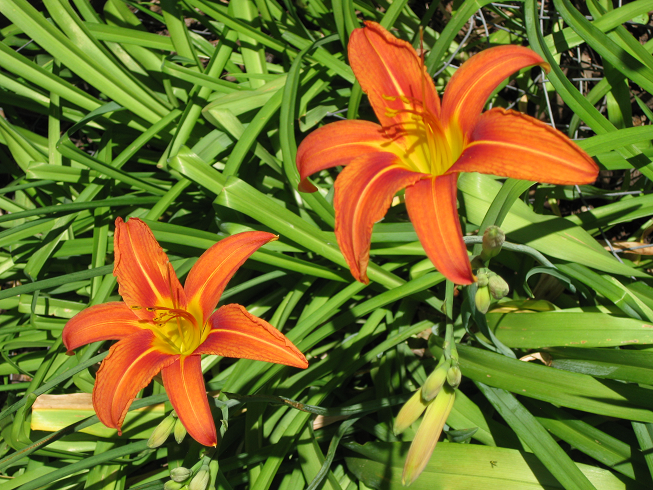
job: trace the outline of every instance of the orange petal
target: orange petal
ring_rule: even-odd
[[[202,325],[215,308],[224,289],[233,275],[238,269],[258,248],[267,243],[277,239],[276,235],[265,232],[253,231],[239,233],[223,239],[208,249],[198,260],[190,271],[185,283],[185,291],[189,302],[188,309],[196,318],[202,318]]]
[[[398,39],[377,23],[366,21],[364,28],[354,30],[351,35],[348,47],[349,60],[355,75],[363,90],[368,96],[371,104],[382,126],[387,127],[405,120],[411,120],[411,112],[427,110],[437,119],[440,114],[440,102],[431,77],[427,73],[421,60],[414,49],[408,42]],[[402,111],[394,116],[393,111]]]
[[[114,240],[114,251],[115,255],[114,274],[117,278],[119,285],[119,292],[126,304],[133,309],[136,316],[143,320],[152,320],[157,313],[145,309],[161,306],[169,308],[184,308],[186,304],[184,292],[170,264],[167,256],[154,237],[148,226],[138,218],[131,218],[126,224],[119,216],[116,220],[116,226]]]
[[[457,284],[471,284],[475,279],[472,273],[471,265],[463,239],[456,205],[457,181],[457,174],[451,174],[422,180],[407,188],[405,194],[407,211],[427,255],[438,270],[448,279]]]
[[[361,120],[346,120],[328,124],[314,131],[303,140],[299,147],[296,160],[301,179],[299,190],[303,192],[313,192],[318,189],[306,179],[311,175],[321,170],[336,166],[344,166],[360,155],[377,151],[387,151],[401,153],[402,149],[394,143],[392,139],[386,135],[382,127],[374,123]]]
[[[308,364],[303,354],[281,333],[264,320],[252,315],[243,307],[237,304],[230,304],[219,308],[210,318],[211,332],[203,344],[193,354],[213,354],[227,357],[251,359],[287,365],[302,368],[307,368]]]
[[[456,163],[450,168],[449,172],[477,172],[562,185],[581,184],[588,184],[595,181],[599,170],[597,164],[571,140],[563,134],[540,121],[518,112],[501,109],[494,109],[483,114],[479,120],[471,135],[471,140]]]
[[[108,427],[116,428],[120,431],[121,426],[129,407],[139,391],[149,384],[152,378],[164,367],[175,361],[178,357],[157,351],[153,346],[154,335],[151,330],[142,329],[112,346],[107,357],[103,361],[97,373],[95,385],[93,391],[93,404],[100,421]]]
[[[63,341],[70,355],[75,348],[94,342],[104,340],[120,340],[143,329],[133,311],[123,302],[111,302],[90,307],[80,312],[67,322],[62,333]]]
[[[201,368],[201,359],[198,354],[186,357],[182,357],[162,370],[163,383],[171,403],[179,418],[191,437],[204,446],[216,447],[217,443],[217,435],[215,425],[208,402],[204,380]]]
[[[424,174],[408,170],[394,154],[378,152],[360,156],[338,176],[335,185],[334,207],[336,212],[336,223],[335,232],[338,243],[354,277],[365,284],[369,282],[366,273],[369,257],[372,229],[375,222],[383,218],[389,207],[396,192],[426,176]]]
[[[474,55],[457,70],[447,85],[443,96],[442,109],[442,119],[445,124],[456,125],[461,129],[463,135],[468,135],[473,129],[479,116],[489,97],[501,82],[512,74],[524,68],[535,65],[539,65],[548,68],[548,66],[537,53],[525,47],[508,45],[491,48]]]

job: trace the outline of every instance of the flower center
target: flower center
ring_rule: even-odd
[[[147,311],[156,313],[154,317],[147,327],[152,330],[156,337],[157,349],[173,354],[189,355],[197,349],[204,339],[204,327],[200,326],[195,316],[184,309],[178,308],[171,308],[162,306],[146,307]]]
[[[462,152],[463,142],[459,131],[453,126],[445,128],[432,112],[426,108],[421,100],[413,97],[384,95],[383,98],[390,101],[394,101],[398,98],[404,103],[405,107],[401,109],[394,109],[386,107],[386,116],[392,118],[400,118],[399,122],[386,129],[393,129],[398,137],[404,138],[407,156],[406,160],[410,166],[411,170],[436,176],[443,175],[455,162]]]

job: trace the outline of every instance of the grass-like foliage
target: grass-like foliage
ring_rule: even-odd
[[[653,282],[649,274],[653,207],[653,78],[652,1],[568,0],[489,2],[485,0],[323,0],[45,1],[0,0],[0,282],[0,489],[181,489],[390,489],[401,488],[404,462],[421,420],[393,432],[398,412],[442,360],[461,369],[462,378],[439,443],[412,489],[641,489],[653,487]],[[505,298],[474,301],[482,283],[455,287],[430,262],[408,216],[403,192],[398,193],[384,219],[373,227],[367,284],[354,280],[335,238],[334,183],[341,169],[331,168],[312,175],[317,193],[298,192],[297,147],[315,129],[343,118],[378,121],[347,60],[347,40],[365,19],[377,22],[417,50],[440,95],[461,63],[490,46],[513,44],[528,46],[552,67],[520,70],[491,95],[487,106],[518,110],[566,132],[602,169],[593,185],[557,186],[464,172],[458,180],[458,211],[469,254],[481,255],[480,235],[493,224],[505,231],[506,244],[487,266],[510,286]],[[229,283],[218,305],[238,303],[282,332],[309,359],[307,369],[213,355],[202,356],[201,366],[219,436],[217,448],[205,448],[183,433],[158,377],[140,393],[126,417],[122,434],[101,424],[90,404],[96,373],[113,342],[93,342],[67,356],[61,333],[68,320],[87,307],[121,299],[113,272],[115,221],[117,217],[142,219],[165,250],[182,283],[201,254],[221,239],[251,229],[279,235],[250,257]],[[154,440],[174,431],[157,449],[147,442],[156,428]]]

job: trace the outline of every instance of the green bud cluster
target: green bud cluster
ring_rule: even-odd
[[[497,300],[506,296],[509,292],[509,285],[502,277],[486,268],[482,268],[477,270],[477,291],[474,299],[476,308],[480,313],[486,314],[493,298]]]

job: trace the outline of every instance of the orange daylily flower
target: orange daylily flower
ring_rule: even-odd
[[[334,202],[336,217],[335,233],[340,247],[354,277],[365,284],[373,224],[384,216],[396,192],[404,188],[407,211],[427,255],[440,272],[456,284],[471,284],[474,280],[459,222],[456,203],[457,181],[459,172],[478,172],[555,184],[581,184],[594,182],[599,172],[596,163],[566,136],[540,121],[513,110],[493,109],[481,114],[487,99],[504,79],[518,70],[535,65],[549,68],[539,55],[527,48],[518,46],[501,46],[488,49],[472,57],[457,70],[447,86],[441,103],[431,78],[425,70],[423,62],[409,43],[396,38],[378,24],[370,21],[352,33],[348,46],[349,60],[358,81],[368,97],[380,124],[359,120],[345,120],[323,126],[306,137],[298,149],[297,162],[301,180],[299,190],[307,193],[317,190],[308,180],[309,176],[326,168],[347,165],[336,180]]]
[[[100,421],[109,427],[120,429],[128,409],[138,392],[147,385],[157,373],[161,372],[164,386],[173,407],[190,435],[204,446],[217,446],[217,436],[206,393],[200,362],[202,353],[272,362],[303,368],[308,365],[304,356],[286,337],[265,321],[248,313],[244,307],[236,304],[225,305],[213,312],[226,285],[238,268],[261,246],[276,239],[275,235],[264,232],[244,232],[225,238],[207,250],[194,265],[182,287],[166,255],[145,223],[135,217],[126,222],[118,217],[114,239],[115,261],[114,270],[124,302],[114,302],[93,306],[79,313],[67,323],[63,331],[63,341],[69,353],[82,345],[103,340],[118,340],[100,366],[93,391],[93,404]]]

